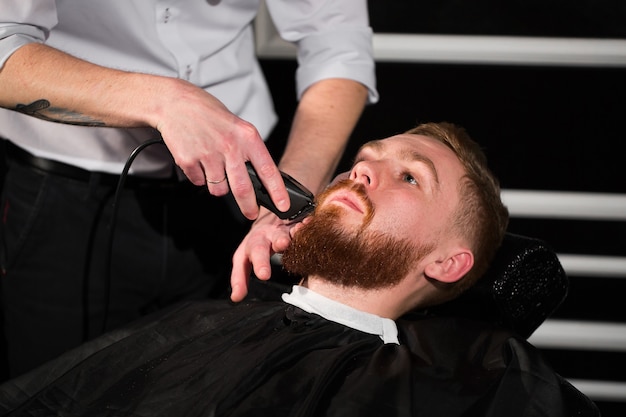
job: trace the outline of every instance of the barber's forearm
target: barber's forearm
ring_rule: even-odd
[[[25,113],[32,116],[64,123],[93,126],[137,127],[154,126],[159,110],[153,97],[159,97],[159,89],[169,88],[167,78],[125,72],[106,68],[86,62],[44,45],[34,43],[23,46],[12,55],[0,70],[0,106]]]
[[[332,179],[342,156],[351,133],[360,117],[366,102],[368,93],[366,87],[355,81],[344,79],[329,79],[318,82],[307,89],[300,101],[294,119],[288,142],[280,162],[279,167],[316,193],[322,190]]]

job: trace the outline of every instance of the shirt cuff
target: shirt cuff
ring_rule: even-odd
[[[31,36],[24,34],[12,34],[6,37],[3,37],[4,28],[0,28],[0,68],[2,68],[8,59],[16,50],[25,45],[31,43],[43,43],[43,40],[37,37]]]
[[[353,80],[362,84],[368,89],[368,103],[372,104],[378,102],[379,96],[376,88],[375,65],[373,56],[372,37],[372,32],[370,28],[356,31],[337,31],[306,37],[298,42],[298,69],[296,75],[297,94],[299,100],[307,88],[318,81],[330,78],[341,78]]]

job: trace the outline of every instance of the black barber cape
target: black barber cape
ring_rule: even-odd
[[[538,351],[522,339],[482,323],[446,318],[420,318],[398,321],[400,345],[383,343],[379,336],[364,333],[327,320],[282,302],[246,302],[233,306],[225,300],[182,304],[94,340],[23,376],[0,386],[0,410],[3,416],[177,416],[425,416],[442,417],[465,416],[564,416],[570,413],[561,378],[544,362]]]

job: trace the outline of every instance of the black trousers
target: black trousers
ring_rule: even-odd
[[[2,311],[10,377],[15,377],[107,330],[115,328],[148,313],[182,300],[227,297],[232,254],[250,226],[236,212],[228,198],[214,198],[202,187],[196,187],[189,183],[137,184],[124,188],[118,203],[117,216],[112,224],[113,203],[116,185],[102,184],[97,175],[86,182],[42,172],[8,158],[0,209],[0,247]]]

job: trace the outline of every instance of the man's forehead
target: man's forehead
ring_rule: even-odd
[[[425,148],[423,147],[438,147],[447,148],[445,145],[435,139],[426,136],[414,134],[407,134],[405,133],[382,139],[373,140],[366,143],[360,148],[359,152],[370,149],[379,152],[383,152],[395,150],[401,151],[412,151]]]
[[[437,184],[441,178],[443,172],[448,181],[456,181],[457,177],[463,177],[465,170],[460,160],[454,151],[441,141],[427,136],[415,134],[404,133],[387,138],[370,141],[362,146],[356,159],[368,158],[368,153],[373,153],[373,158],[389,158],[407,161],[413,161],[423,163],[432,171]]]

